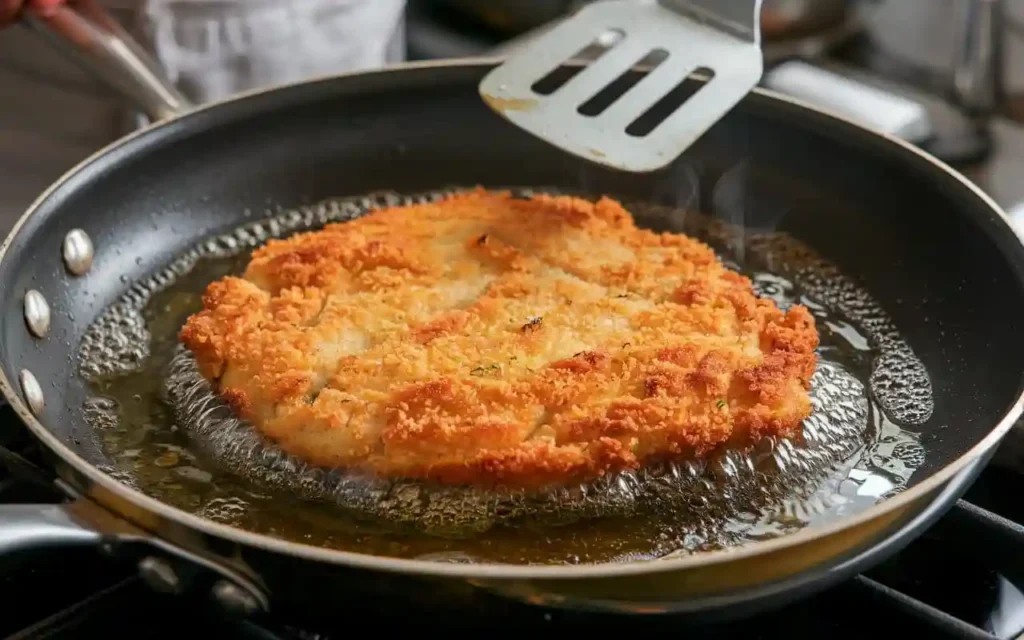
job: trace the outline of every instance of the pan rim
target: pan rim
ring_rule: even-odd
[[[650,561],[610,562],[586,565],[516,565],[495,563],[459,564],[381,556],[313,546],[271,537],[209,520],[159,501],[108,476],[65,445],[35,417],[0,366],[0,391],[35,437],[85,480],[135,507],[202,534],[260,550],[316,562],[392,573],[477,580],[564,580],[597,579],[656,574],[724,564],[797,547],[838,534],[903,509],[940,488],[1004,437],[1024,411],[1024,388],[989,433],[965,453],[918,484],[855,515],[822,526],[810,527],[773,539],[677,558]],[[262,95],[350,77],[409,72],[435,68],[486,68],[500,64],[502,57],[472,57],[393,64],[377,69],[324,75],[269,88],[254,89],[182,113],[148,125],[106,145],[68,170],[33,201],[0,245],[0,264],[4,261],[20,230],[53,194],[95,162],[151,131],[171,126],[180,120]],[[945,163],[902,139],[874,130],[838,114],[770,90],[755,88],[751,94],[813,112],[840,124],[884,140],[908,153],[917,161],[942,171],[995,213],[1005,230],[1024,249],[1024,241],[1015,233],[1004,210],[979,187]]]

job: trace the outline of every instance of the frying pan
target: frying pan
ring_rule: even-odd
[[[729,616],[822,587],[868,565],[918,533],[958,497],[1021,413],[1024,351],[1024,249],[996,204],[957,172],[910,146],[770,92],[753,92],[678,162],[695,170],[705,195],[728,169],[744,162],[756,191],[748,201],[746,224],[770,224],[815,248],[872,292],[926,367],[934,390],[934,412],[918,429],[927,456],[905,490],[854,516],[739,548],[658,561],[568,566],[456,564],[378,557],[299,544],[219,524],[157,501],[100,471],[103,458],[81,409],[88,392],[69,359],[89,323],[135,280],[164,266],[204,235],[232,229],[245,221],[246,212],[386,189],[413,193],[453,184],[578,186],[641,199],[678,188],[676,170],[629,176],[582,164],[509,125],[482,105],[475,86],[496,60],[466,60],[404,66],[313,80],[240,97],[180,113],[186,101],[165,85],[118,28],[100,16],[65,9],[39,28],[68,41],[160,122],[110,145],[67,173],[30,207],[0,249],[0,390],[53,461],[60,486],[74,499],[63,505],[0,506],[0,553],[47,546],[90,545],[138,560],[139,570],[152,585],[170,591],[208,591],[224,609],[255,615],[269,608],[290,615],[333,614],[345,590],[405,598],[473,587],[540,604],[638,613],[673,612]]]

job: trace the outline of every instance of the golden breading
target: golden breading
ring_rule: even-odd
[[[595,203],[570,197],[536,196],[526,200],[480,189],[433,203],[387,208],[357,219],[269,243],[254,252],[243,278],[226,277],[208,286],[202,311],[189,318],[180,338],[195,355],[201,371],[237,412],[284,450],[314,465],[449,483],[528,487],[581,482],[660,459],[706,455],[725,446],[743,447],[767,436],[795,436],[811,409],[808,391],[818,342],[813,316],[801,305],[782,313],[772,301],[755,297],[749,279],[725,269],[708,246],[685,236],[639,229],[621,204],[606,197]]]

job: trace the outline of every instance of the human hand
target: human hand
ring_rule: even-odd
[[[0,28],[15,21],[23,10],[29,10],[45,14],[51,11],[60,5],[65,4],[66,0],[0,0]]]

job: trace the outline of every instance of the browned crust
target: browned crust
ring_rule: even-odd
[[[527,200],[481,189],[432,203],[390,208],[318,231],[273,241],[255,251],[243,278],[226,277],[208,286],[201,311],[189,318],[179,337],[197,358],[200,369],[235,410],[286,451],[318,466],[355,468],[386,476],[472,484],[532,487],[582,481],[658,459],[706,455],[726,446],[744,447],[766,436],[794,436],[810,412],[809,387],[818,339],[813,318],[802,305],[782,312],[771,301],[755,297],[749,279],[723,268],[709,247],[688,237],[639,229],[622,205],[606,197],[595,203],[568,197],[537,196]]]

